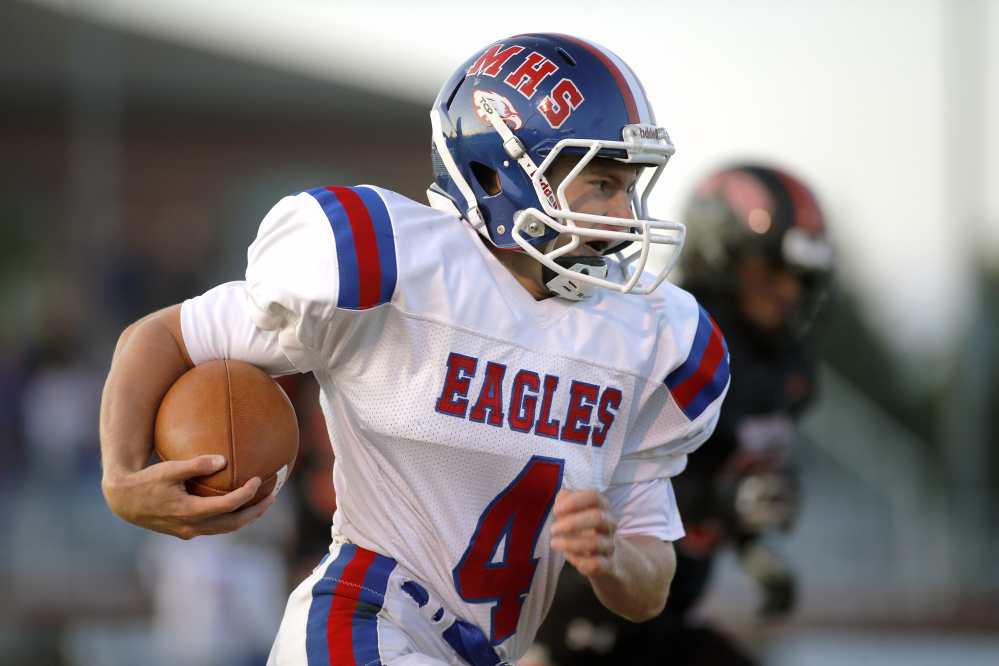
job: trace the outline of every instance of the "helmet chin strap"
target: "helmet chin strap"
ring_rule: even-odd
[[[595,284],[573,278],[572,273],[578,273],[584,275],[590,275],[599,279],[605,279],[608,271],[605,257],[569,256],[555,258],[554,262],[561,267],[568,270],[568,274],[558,273],[542,263],[542,280],[553,295],[571,300],[582,300],[593,295],[599,287]]]

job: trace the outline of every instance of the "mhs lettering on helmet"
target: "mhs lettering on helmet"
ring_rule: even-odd
[[[537,92],[539,86],[545,78],[557,72],[559,68],[554,62],[536,51],[531,51],[518,66],[502,80],[523,95],[526,99],[531,100]],[[554,130],[559,128],[574,110],[586,100],[572,79],[564,78],[536,106]],[[503,49],[500,43],[488,49],[467,71],[470,76],[488,76],[494,78],[500,75],[508,61],[522,52],[524,47],[514,46]],[[497,93],[484,91],[503,99],[509,105],[509,100]]]

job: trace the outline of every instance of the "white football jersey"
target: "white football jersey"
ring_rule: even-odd
[[[537,302],[494,257],[464,220],[380,188],[320,188],[285,198],[266,217],[250,250],[245,286],[250,317],[262,331],[271,331],[294,366],[317,377],[336,459],[334,478],[338,501],[333,529],[364,548],[389,556],[422,578],[455,616],[478,625],[501,652],[515,659],[528,648],[552,596],[563,556],[549,548],[553,501],[559,489],[607,488],[671,477],[684,469],[687,455],[711,434],[728,384],[727,348],[717,327],[689,294],[666,282],[651,296],[624,295],[604,289],[583,302],[551,298]],[[611,258],[610,272],[622,270]]]

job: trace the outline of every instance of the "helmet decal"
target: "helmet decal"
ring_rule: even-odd
[[[529,101],[536,96],[539,87],[547,78],[561,70],[556,63],[537,51],[531,51],[523,57],[519,56],[525,49],[519,46],[513,46],[503,49],[501,44],[496,44],[487,49],[468,70],[468,76],[487,76],[495,79],[509,70],[501,80]],[[554,129],[560,127],[572,111],[576,109],[585,99],[573,80],[563,77],[536,106]],[[497,92],[490,92],[490,99],[494,96],[510,102],[505,96]],[[605,64],[611,67],[616,67],[608,59]],[[574,40],[579,43],[589,45],[581,40]],[[601,51],[593,51],[603,57]]]
[[[530,53],[520,66],[504,79],[504,83],[511,86],[529,100],[536,94],[538,87],[544,79],[558,70],[558,65],[535,51]]]
[[[553,129],[559,128],[569,116],[571,112],[579,107],[586,100],[573,82],[569,79],[562,79],[552,90],[551,95],[545,97],[537,107]]]
[[[512,130],[519,130],[523,125],[523,121],[517,110],[510,100],[500,93],[484,90],[475,89],[473,92],[473,99],[476,93],[479,93],[499,115],[501,119],[509,125]],[[474,109],[477,117],[486,125],[491,125],[487,112],[476,102]]]
[[[502,50],[502,44],[497,44],[490,47],[467,69],[467,76],[486,75],[484,76],[496,77],[506,62],[513,56],[519,54],[525,47],[515,45]]]
[[[566,35],[557,35],[580,46],[596,55],[614,77],[624,96],[624,100],[628,111],[630,123],[635,124],[646,123],[655,125],[655,117],[643,85],[630,67],[614,53],[594,43],[578,38]]]

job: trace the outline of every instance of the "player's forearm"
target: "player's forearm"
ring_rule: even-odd
[[[632,621],[639,622],[650,619],[661,613],[664,608],[676,565],[675,553],[672,544],[652,537],[615,537],[615,566],[612,572],[591,575],[589,579],[598,598],[610,610]]]
[[[151,455],[153,429],[158,406],[169,388],[190,366],[189,358],[179,339],[179,305],[150,315],[131,326],[120,337],[103,391],[100,419],[100,433],[105,495],[121,477],[145,468]]]

